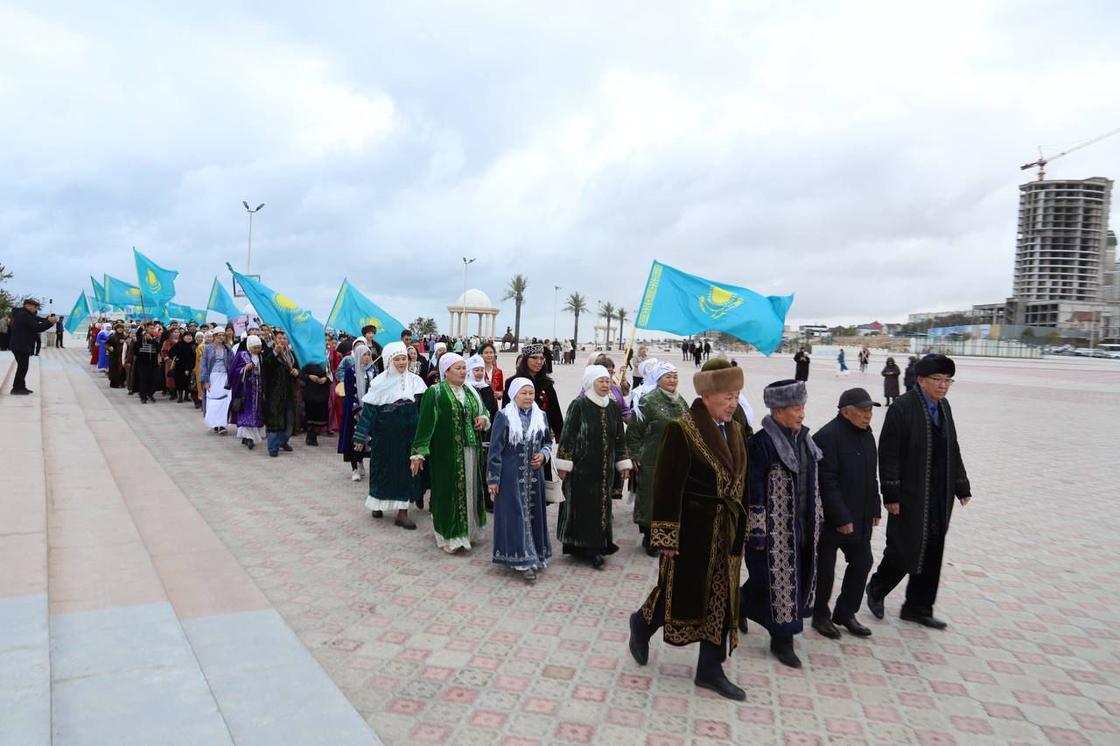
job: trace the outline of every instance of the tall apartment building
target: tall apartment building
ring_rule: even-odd
[[[1101,177],[1080,180],[1054,180],[1036,181],[1021,185],[1018,233],[1013,283],[1015,318],[1019,324],[1059,327],[1075,320],[1073,315],[1098,310],[1101,303],[1106,301],[1104,289],[1112,180]]]

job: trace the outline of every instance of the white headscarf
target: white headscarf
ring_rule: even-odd
[[[609,393],[605,396],[599,396],[594,390],[593,383],[600,378],[606,378],[610,379],[610,374],[607,368],[601,365],[590,365],[585,368],[583,376],[583,389],[585,397],[600,407],[606,407],[611,397]]]
[[[261,347],[262,345],[261,339],[255,335],[249,335],[246,340],[246,349],[254,347]]]
[[[363,401],[370,381],[366,374],[369,368],[373,366],[372,353],[367,345],[363,341],[354,343],[351,355],[355,377],[355,385],[358,401]],[[369,364],[363,366],[361,362],[362,352],[369,352],[371,355],[371,360]]]
[[[439,374],[441,380],[445,378],[446,371],[453,365],[459,362],[463,362],[464,358],[459,354],[450,352],[446,352],[439,357],[438,366]]]
[[[411,400],[425,392],[427,387],[423,379],[407,370],[403,373],[398,373],[392,361],[398,357],[407,357],[407,347],[401,342],[393,342],[385,346],[382,356],[384,370],[371,381],[362,401],[375,406],[391,404],[401,400]]]
[[[486,380],[485,371],[485,363],[481,355],[472,355],[466,362],[467,374],[466,383],[477,389],[481,390],[490,387],[491,384]],[[483,379],[479,381],[474,379],[472,372],[481,368],[484,372]]]
[[[508,424],[508,440],[511,445],[518,445],[524,442],[530,441],[539,433],[544,433],[548,431],[548,426],[543,412],[534,400],[531,405],[528,429],[522,430],[521,411],[514,399],[523,388],[527,387],[535,389],[534,383],[530,379],[522,377],[514,379],[509,386],[510,402],[502,410]]]
[[[644,379],[642,385],[632,398],[631,409],[635,416],[640,419],[643,417],[640,407],[640,402],[642,398],[657,389],[659,380],[666,374],[678,372],[678,368],[671,363],[658,361],[655,360],[652,365],[643,364],[640,368]],[[676,398],[680,394],[674,394]]]

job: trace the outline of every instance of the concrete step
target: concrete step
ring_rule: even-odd
[[[41,419],[41,403],[37,396],[8,396],[14,360],[8,351],[0,354],[0,453],[3,457],[0,472],[0,746],[32,746],[51,743],[50,654],[47,591],[47,555],[46,494]],[[39,364],[31,363],[27,379],[28,387],[39,389]]]
[[[108,397],[127,397],[124,391],[108,389],[106,379],[89,371],[88,359],[80,359],[78,352],[68,353],[67,376],[86,426],[96,441],[103,460],[136,527],[172,610],[188,641],[235,744],[379,744],[373,732],[290,629],[126,421]],[[139,400],[134,397],[125,399],[128,405],[140,407]]]

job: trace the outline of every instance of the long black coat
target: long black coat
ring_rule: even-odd
[[[11,310],[11,321],[8,346],[14,352],[25,353],[29,354],[34,351],[36,339],[41,333],[51,328],[54,323],[44,318],[41,318],[22,307],[18,307]]]
[[[799,350],[794,356],[794,360],[796,365],[795,372],[795,379],[799,381],[807,381],[809,377],[810,359],[810,355]]]
[[[884,366],[882,373],[884,380],[884,396],[894,398],[900,395],[899,379],[901,375],[901,371],[896,364],[889,364]]]
[[[877,456],[875,439],[871,429],[859,429],[838,414],[834,419],[821,428],[813,437],[823,456],[818,464],[819,486],[823,506],[826,531],[836,543],[861,543],[870,539],[875,518],[881,518],[881,511],[877,472]],[[853,523],[853,533],[841,534],[835,529],[848,523]]]
[[[285,430],[288,407],[295,406],[299,381],[298,377],[292,376],[290,368],[271,350],[261,350],[261,385],[264,392],[264,414],[266,430],[270,432],[279,432]],[[298,370],[299,364],[293,350],[294,367]]]
[[[932,442],[933,425],[920,390],[916,389],[901,395],[887,411],[879,443],[879,472],[884,504],[899,503],[901,514],[888,516],[887,536],[896,542],[906,556],[910,573],[921,573],[924,564],[931,503],[943,512],[939,523],[943,532],[947,532],[955,498],[971,497],[971,488],[961,456],[953,416],[948,401],[943,399],[940,404],[943,431],[947,441],[943,495],[930,494],[931,476],[928,472],[933,453]]]

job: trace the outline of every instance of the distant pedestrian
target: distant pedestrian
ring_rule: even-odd
[[[908,365],[905,371],[903,379],[904,385],[906,392],[909,392],[913,390],[916,384],[916,377],[915,367],[918,360],[918,356],[910,355]]]
[[[795,380],[804,382],[808,380],[809,376],[811,359],[810,355],[805,347],[800,347],[798,351],[794,356],[795,368]]]
[[[709,360],[712,350],[712,346],[709,340],[705,340],[703,344],[703,348],[704,360]]]
[[[692,345],[692,354],[694,366],[698,368],[702,366],[703,347],[697,342]]]
[[[848,372],[848,368],[846,364],[846,355],[844,349],[840,348],[837,358],[837,375],[846,375]]]
[[[901,371],[895,362],[893,357],[888,357],[885,365],[881,373],[884,380],[884,396],[888,407],[900,394],[899,379],[901,375]]]
[[[64,348],[64,337],[65,333],[64,316],[59,316],[56,325],[56,348]]]
[[[34,393],[26,387],[26,375],[29,365],[29,358],[35,349],[42,332],[56,324],[57,317],[52,314],[45,319],[38,317],[40,302],[33,298],[25,298],[21,308],[12,309],[11,320],[8,332],[9,338],[8,344],[16,361],[16,368],[11,391],[12,395],[27,395]]]
[[[865,346],[859,351],[858,358],[861,374],[866,373],[870,358],[870,350]]]
[[[0,351],[5,351],[8,349],[9,339],[9,332],[11,323],[11,319],[9,315],[5,314],[0,316]]]

